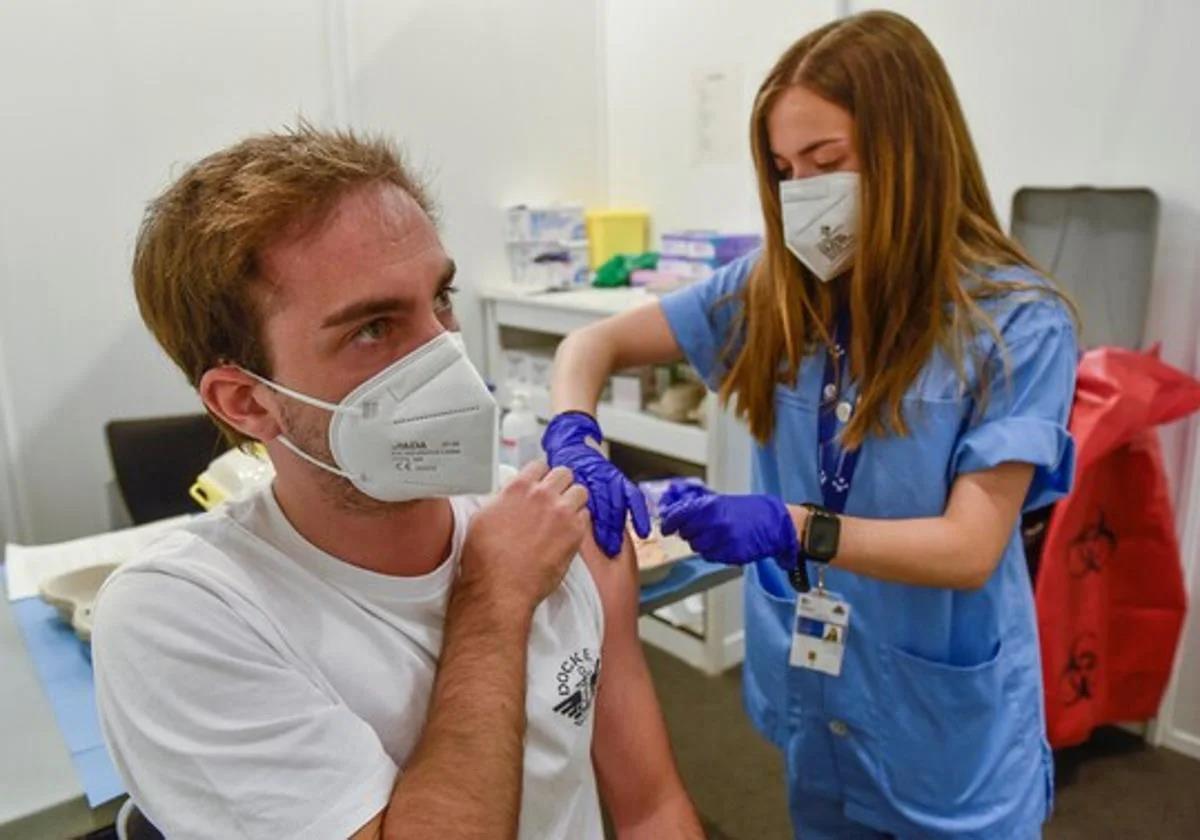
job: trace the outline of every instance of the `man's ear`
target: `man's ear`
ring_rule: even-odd
[[[278,419],[278,406],[270,389],[234,365],[224,365],[208,369],[202,376],[197,391],[208,410],[235,429],[252,438],[264,442],[272,440],[283,431]]]

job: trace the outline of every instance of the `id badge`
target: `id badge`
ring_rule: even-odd
[[[843,660],[850,617],[850,605],[835,594],[820,589],[798,594],[790,661],[791,666],[818,671],[835,677],[840,675]]]

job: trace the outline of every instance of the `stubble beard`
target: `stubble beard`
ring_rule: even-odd
[[[320,468],[308,462],[303,463],[323,499],[340,511],[361,516],[381,517],[394,513],[410,503],[407,502],[384,502],[368,496],[357,488],[347,479]],[[315,416],[317,409],[293,407],[284,400],[281,406],[281,418],[285,433],[290,441],[299,449],[315,459],[332,467],[336,466],[328,441],[328,423],[319,421]]]

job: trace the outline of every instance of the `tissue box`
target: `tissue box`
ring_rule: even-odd
[[[583,206],[574,205],[518,205],[506,209],[507,240],[511,242],[565,242],[587,239]]]

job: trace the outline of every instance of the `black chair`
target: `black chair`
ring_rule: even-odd
[[[104,428],[110,457],[119,491],[134,524],[141,524],[202,509],[189,496],[189,489],[199,474],[227,447],[213,421],[205,414],[109,421]]]

